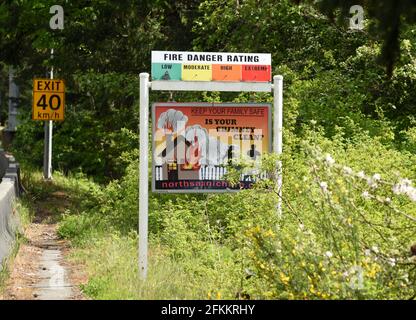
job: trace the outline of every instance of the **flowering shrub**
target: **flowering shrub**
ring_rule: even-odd
[[[415,241],[416,227],[416,190],[411,180],[397,175],[393,178],[386,178],[381,174],[354,170],[348,166],[340,164],[328,153],[323,153],[319,147],[311,147],[307,144],[303,147],[305,166],[297,177],[290,176],[294,161],[286,161],[286,177],[283,194],[284,215],[280,218],[276,217],[276,227],[262,228],[256,226],[246,230],[245,235],[248,239],[249,255],[255,269],[254,273],[259,278],[249,290],[252,296],[267,298],[310,299],[350,299],[399,298],[408,299],[415,296],[416,282],[416,257],[411,255],[411,244]],[[274,168],[275,159],[271,159],[269,169]]]
[[[194,194],[190,195],[150,194],[149,205],[150,258],[154,257],[155,249],[161,256],[149,270],[151,275],[163,274],[163,280],[174,276],[164,274],[167,260],[174,268],[178,278],[171,283],[181,283],[185,298],[213,299],[409,299],[415,296],[416,270],[416,232],[415,171],[416,159],[410,155],[387,147],[375,139],[364,135],[344,143],[323,138],[324,135],[307,132],[303,137],[286,137],[285,152],[279,160],[274,154],[265,156],[261,165],[271,178],[257,182],[255,189],[229,194]],[[83,246],[89,241],[95,246],[97,233],[116,234],[131,238],[132,248],[122,255],[123,262],[133,260],[137,252],[135,245],[137,238],[137,163],[132,161],[124,178],[94,192],[89,191],[83,202],[83,214],[65,217],[60,229],[61,235],[80,239]],[[278,216],[277,205],[276,166],[278,159],[283,165],[282,215]],[[141,297],[130,283],[138,271],[126,268],[126,290],[131,298]],[[118,281],[114,281],[98,290],[96,297],[111,295],[123,285]],[[102,262],[103,266],[91,280],[90,290],[96,290],[94,286],[108,270]],[[229,179],[237,181],[243,164],[238,164],[234,170],[229,170]],[[118,270],[114,269],[111,274],[114,279],[118,279]],[[96,248],[98,253],[104,248]]]

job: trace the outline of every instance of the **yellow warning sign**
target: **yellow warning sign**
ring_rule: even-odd
[[[63,80],[56,79],[34,79],[33,86],[33,94],[32,117],[33,120],[40,120],[44,121],[48,120],[59,121],[64,121],[65,97],[65,84]]]
[[[212,79],[212,65],[210,64],[183,64],[182,67],[182,80],[185,81],[211,81]]]

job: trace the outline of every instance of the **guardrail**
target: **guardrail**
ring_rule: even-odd
[[[3,263],[10,253],[15,240],[15,234],[19,224],[17,216],[14,210],[14,203],[16,199],[21,193],[22,190],[20,182],[20,168],[14,157],[0,149],[0,176],[1,180],[0,187],[0,271],[2,268]]]

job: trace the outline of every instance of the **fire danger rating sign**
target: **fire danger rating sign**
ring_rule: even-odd
[[[271,82],[271,53],[223,53],[201,52],[163,51],[152,51],[152,80],[200,81],[220,81],[243,82]]]
[[[32,118],[34,120],[40,120],[45,121],[49,120],[58,121],[64,121],[65,97],[65,85],[64,80],[54,79],[56,80],[48,79],[34,79],[33,86],[33,95]]]

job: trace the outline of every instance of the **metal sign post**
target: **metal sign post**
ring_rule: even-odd
[[[54,79],[53,67],[50,73],[50,79],[33,79],[33,92],[32,115],[32,119],[36,121],[44,121],[44,147],[43,170],[43,176],[45,180],[52,180],[52,145],[53,121],[64,121],[65,99],[65,81],[61,79]]]
[[[139,162],[139,262],[140,278],[145,279],[147,275],[148,242],[148,191],[149,187],[148,180],[149,182],[148,173],[148,145],[149,111],[149,73],[141,73],[140,76],[140,146],[139,151],[140,155]]]
[[[273,151],[278,155],[282,154],[283,138],[282,139],[283,123],[283,76],[278,75],[273,77],[273,84],[274,106],[273,129]],[[282,215],[282,164],[280,160],[278,160],[276,165],[277,167],[277,183],[278,193],[277,212],[279,219]]]
[[[52,178],[52,144],[53,128],[53,124],[51,120],[47,120],[44,124],[44,155],[43,172],[43,176],[45,180],[51,180]],[[51,66],[50,79],[53,80],[54,76],[54,70]],[[51,49],[51,58],[53,58],[53,55],[54,51],[55,50]]]
[[[51,180],[52,178],[52,141],[53,129],[53,125],[51,120],[49,120],[44,122],[44,153],[43,172],[43,176],[45,180]]]
[[[52,147],[53,125],[53,120],[46,120],[44,123],[44,152],[43,171],[43,175],[45,180],[52,180]],[[57,29],[64,30],[64,11],[62,7],[63,6],[55,5],[50,8],[49,13],[54,14],[49,21],[49,25],[52,31]],[[54,78],[54,70],[51,66],[50,79],[53,80]],[[54,111],[60,108],[61,106],[60,102],[56,109],[55,109],[50,106]],[[51,59],[53,59],[54,49],[51,49]],[[50,101],[49,105],[52,105],[52,101]],[[46,101],[42,103],[46,106]],[[58,120],[63,120],[63,113],[62,118]],[[64,105],[64,102],[61,103]]]

